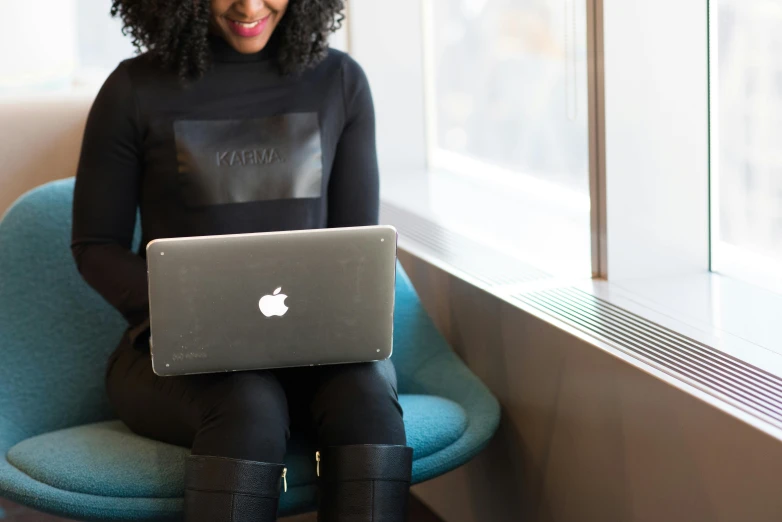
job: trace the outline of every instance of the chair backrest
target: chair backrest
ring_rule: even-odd
[[[73,178],[42,185],[22,196],[8,211],[0,223],[0,362],[0,416],[4,425],[11,423],[25,436],[78,424],[110,418],[111,414],[104,390],[104,369],[108,355],[116,346],[124,327],[122,317],[107,305],[80,277],[69,249],[73,184]]]
[[[115,348],[126,325],[120,315],[82,280],[71,257],[69,246],[73,185],[73,178],[42,185],[26,194],[11,207],[0,223],[0,424],[16,426],[20,437],[112,417],[104,390],[104,369],[108,355]],[[393,359],[397,367],[401,392],[411,392],[408,387],[409,378],[421,362],[438,350],[449,349],[423,309],[409,280],[400,265],[397,276]]]

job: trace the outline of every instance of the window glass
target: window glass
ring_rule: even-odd
[[[777,0],[712,0],[711,7],[711,140],[712,146],[711,169],[712,191],[712,269],[782,291],[782,280],[779,268],[782,264],[782,4]]]
[[[427,11],[427,105],[430,166],[434,172],[431,185],[433,211],[447,223],[505,250],[510,250],[544,268],[590,274],[588,115],[586,2],[574,0],[432,0]],[[460,194],[458,186],[466,187]]]
[[[435,0],[434,5],[434,77],[436,113],[435,148],[458,153],[518,172],[561,184],[582,193],[588,193],[587,98],[585,60],[584,15],[576,5],[585,3],[543,0]]]
[[[24,23],[31,16],[30,5],[24,2],[10,2],[3,6],[3,15],[0,19],[0,46],[7,51],[0,55],[0,95],[68,91],[78,88],[96,89],[121,59],[133,56],[133,49],[129,39],[121,34],[121,22],[109,16],[110,4],[109,0],[39,0],[33,9],[37,13],[47,13],[42,17],[36,17],[34,24]]]

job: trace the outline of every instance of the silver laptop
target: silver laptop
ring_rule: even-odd
[[[154,373],[163,376],[297,366],[380,361],[392,355],[392,341],[397,234],[391,226],[366,227],[166,239],[153,240],[147,247],[152,361]]]

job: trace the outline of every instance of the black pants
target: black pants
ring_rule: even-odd
[[[402,445],[406,443],[401,407],[398,402],[395,372],[391,361],[371,363],[196,375],[176,377],[158,377],[152,371],[149,349],[131,346],[127,334],[109,360],[106,377],[109,398],[119,417],[137,434],[173,444],[191,447],[193,454],[216,456],[273,463],[282,463],[290,430],[307,431],[320,447],[359,444],[381,444]]]

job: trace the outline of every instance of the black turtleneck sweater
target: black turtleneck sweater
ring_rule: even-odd
[[[148,320],[147,272],[144,245],[157,238],[368,225],[378,223],[378,176],[373,105],[367,79],[359,65],[345,54],[331,49],[323,63],[297,76],[282,76],[277,69],[274,44],[254,55],[239,54],[219,37],[209,37],[214,66],[200,79],[185,86],[145,54],[122,62],[104,83],[89,113],[76,179],[73,214],[72,250],[82,277],[129,320],[133,337],[146,331]],[[141,219],[142,241],[138,253],[130,250],[137,214]]]

